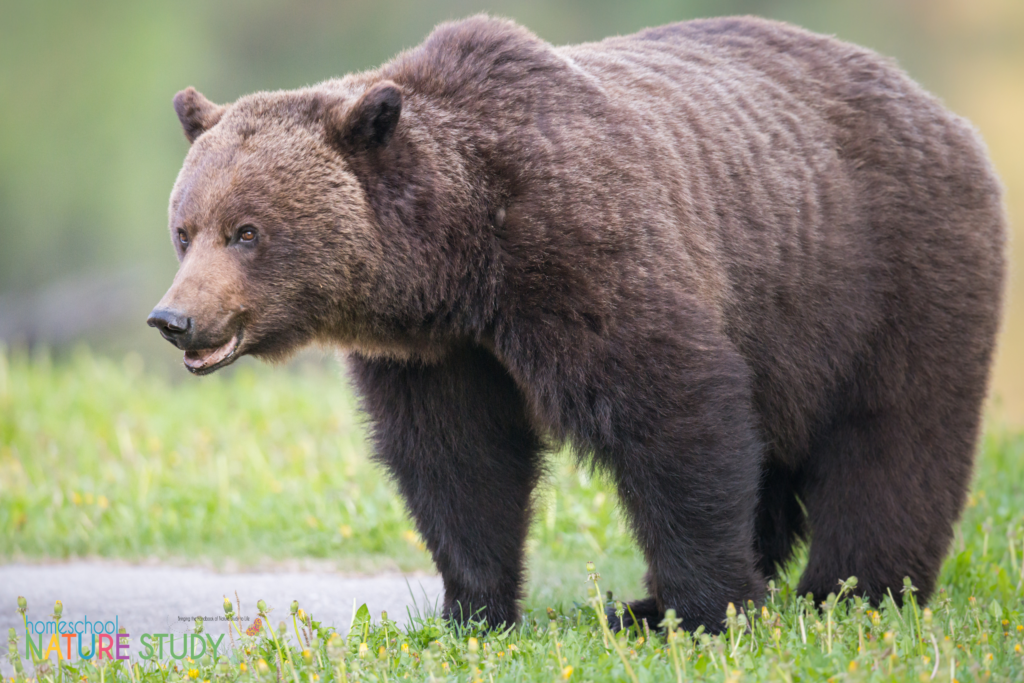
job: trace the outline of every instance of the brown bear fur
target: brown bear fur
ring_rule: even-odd
[[[420,45],[376,70],[294,91],[257,93],[220,108],[189,88],[174,100],[188,138],[194,141],[171,197],[170,222],[182,269],[150,321],[183,350],[193,372],[208,373],[247,353],[275,360],[314,340],[350,350],[352,374],[372,424],[377,455],[393,475],[444,578],[446,615],[479,614],[493,625],[518,618],[531,496],[546,448],[563,441],[610,473],[647,562],[650,597],[632,606],[653,624],[671,606],[688,628],[720,629],[727,603],[759,598],[799,537],[810,538],[810,556],[798,590],[822,597],[851,574],[875,601],[909,575],[924,597],[931,593],[968,485],[1000,308],[1004,269],[1005,222],[998,183],[976,132],[889,62],[866,49],[754,17],[691,21],[579,46],[555,48],[511,22],[479,16],[440,26]]]

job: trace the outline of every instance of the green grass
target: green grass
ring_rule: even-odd
[[[233,372],[202,379],[170,379],[144,369],[136,357],[114,362],[82,350],[59,361],[0,352],[0,561],[70,557],[161,558],[173,561],[236,562],[251,566],[297,558],[323,558],[348,571],[432,569],[392,486],[369,458],[363,430],[343,374],[333,362],[279,370],[247,363]],[[821,611],[792,593],[801,565],[796,561],[764,609],[742,606],[723,636],[678,637],[671,646],[657,633],[632,633],[607,641],[588,596],[586,561],[593,560],[602,575],[599,588],[627,597],[639,596],[643,566],[617,512],[614,493],[605,483],[573,468],[568,457],[554,457],[546,486],[538,493],[536,519],[529,543],[531,577],[525,623],[506,634],[453,629],[426,614],[405,629],[362,615],[347,640],[332,639],[329,623],[313,629],[308,662],[298,650],[284,657],[282,676],[297,683],[403,678],[477,680],[630,680],[624,661],[639,681],[677,679],[677,673],[687,680],[927,680],[939,661],[935,680],[961,680],[1024,680],[1024,586],[1024,435],[992,427],[983,442],[975,485],[929,611],[883,605],[876,613],[852,600]],[[53,668],[40,677],[51,683],[87,680],[127,682],[181,680],[190,668],[200,680],[277,680],[276,647],[264,633],[217,662],[93,666]],[[29,617],[39,619],[49,609],[33,605]],[[15,644],[24,658],[24,636]]]

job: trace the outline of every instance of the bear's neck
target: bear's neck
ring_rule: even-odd
[[[602,96],[547,44],[539,42],[530,56],[532,68],[512,70],[493,64],[483,77],[473,69],[443,78],[432,77],[430,64],[407,68],[389,64],[379,74],[398,83],[406,93],[401,122],[384,158],[372,168],[357,168],[386,246],[385,265],[373,310],[368,313],[362,345],[380,355],[397,355],[396,348],[431,349],[468,340],[483,343],[492,338],[495,318],[523,284],[510,279],[510,272],[519,271],[523,261],[549,261],[538,268],[572,269],[572,264],[550,262],[561,251],[555,248],[543,257],[551,233],[549,217],[535,208],[537,194],[554,188],[544,174],[552,165],[571,163],[573,152],[552,137],[575,117],[590,116],[604,106]]]

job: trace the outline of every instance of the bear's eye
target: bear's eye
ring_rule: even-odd
[[[255,241],[256,237],[256,230],[251,226],[246,225],[239,229],[238,237],[239,241],[249,243]]]
[[[182,229],[178,229],[177,236],[179,241],[182,245],[187,247],[189,243],[189,237],[187,233]]]

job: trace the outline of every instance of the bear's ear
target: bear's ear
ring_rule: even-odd
[[[214,126],[221,118],[226,110],[225,106],[213,104],[191,86],[175,94],[173,102],[175,110],[183,127],[186,138],[192,143],[204,132]]]
[[[402,93],[398,85],[391,81],[386,80],[375,84],[364,93],[350,110],[327,119],[327,134],[333,143],[344,149],[356,151],[365,151],[384,147],[388,144],[397,126],[400,117],[402,105]]]

